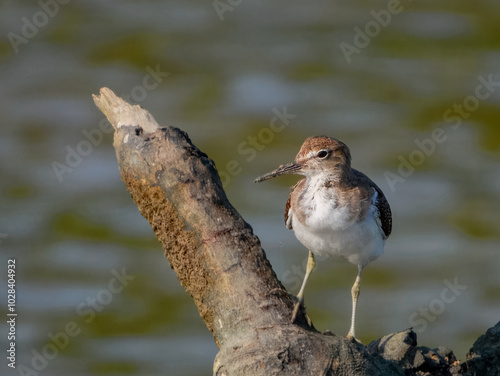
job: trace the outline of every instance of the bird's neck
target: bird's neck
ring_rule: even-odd
[[[307,177],[307,184],[311,186],[315,186],[336,187],[343,187],[349,185],[352,179],[352,170],[349,166],[341,165],[343,166],[330,170],[326,170],[319,172],[317,172],[313,175]]]

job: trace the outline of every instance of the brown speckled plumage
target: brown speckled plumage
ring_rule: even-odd
[[[348,147],[342,142],[336,139],[324,136],[306,138],[295,160],[295,163],[303,164],[315,156],[318,151],[323,150],[329,150],[335,159],[335,169],[332,174],[332,179],[325,184],[325,187],[329,189],[333,200],[335,200],[338,206],[348,205],[351,218],[356,217],[358,221],[362,221],[370,207],[371,203],[371,198],[374,194],[373,189],[377,191],[378,195],[375,204],[378,210],[380,225],[386,239],[391,234],[392,228],[392,216],[389,204],[381,189],[370,179],[366,175],[359,171],[351,168],[351,156]],[[306,177],[292,187],[285,208],[285,223],[288,229],[293,229],[293,221],[289,220],[290,206],[298,207],[295,203],[300,200],[301,193],[306,189]],[[304,212],[297,211],[293,214],[299,216],[299,220],[304,221]]]
[[[296,237],[309,251],[306,273],[300,290],[297,296],[298,300],[293,312],[291,322],[295,321],[299,308],[303,303],[304,290],[308,279],[315,266],[315,255],[326,256],[341,256],[358,266],[358,274],[351,290],[353,305],[350,330],[347,337],[355,338],[355,324],[356,308],[360,289],[361,273],[366,265],[380,256],[384,251],[385,241],[392,231],[391,209],[381,189],[363,173],[351,168],[351,157],[349,149],[344,143],[336,139],[324,136],[306,138],[294,161],[256,179],[259,182],[284,174],[297,174],[305,176],[291,190],[285,209],[285,223],[288,228],[293,230]]]

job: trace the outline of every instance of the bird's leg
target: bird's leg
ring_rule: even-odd
[[[306,271],[302,285],[300,290],[297,296],[298,300],[298,301],[295,306],[294,309],[291,322],[295,322],[298,311],[301,305],[303,305],[304,300],[303,295],[304,297],[304,292],[307,281],[316,264],[315,259],[313,254],[310,250],[309,252],[307,264]]]
[[[349,332],[347,336],[347,338],[352,338],[359,342],[356,338],[355,335],[355,320],[357,304],[358,299],[360,291],[360,286],[361,274],[363,267],[364,266],[358,265],[358,273],[355,281],[353,285],[351,290],[352,298],[352,311],[351,324]]]

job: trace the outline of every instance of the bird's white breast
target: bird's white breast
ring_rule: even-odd
[[[372,203],[364,219],[360,220],[356,215],[351,215],[351,209],[348,204],[342,205],[335,198],[331,190],[324,188],[324,183],[311,181],[301,197],[300,204],[305,212],[300,217],[294,214],[294,208],[290,208],[289,215],[291,219],[294,232],[298,240],[311,251],[318,256],[342,256],[354,264],[364,266],[382,254],[385,242],[380,226],[377,222],[378,211],[375,205],[377,194],[375,190],[372,199]]]

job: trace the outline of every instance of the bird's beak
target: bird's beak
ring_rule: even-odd
[[[275,170],[268,173],[257,178],[254,182],[256,183],[264,181],[275,177],[280,175],[287,174],[293,174],[300,173],[301,169],[302,169],[302,165],[297,163],[294,160],[294,162],[284,165],[281,166]]]

